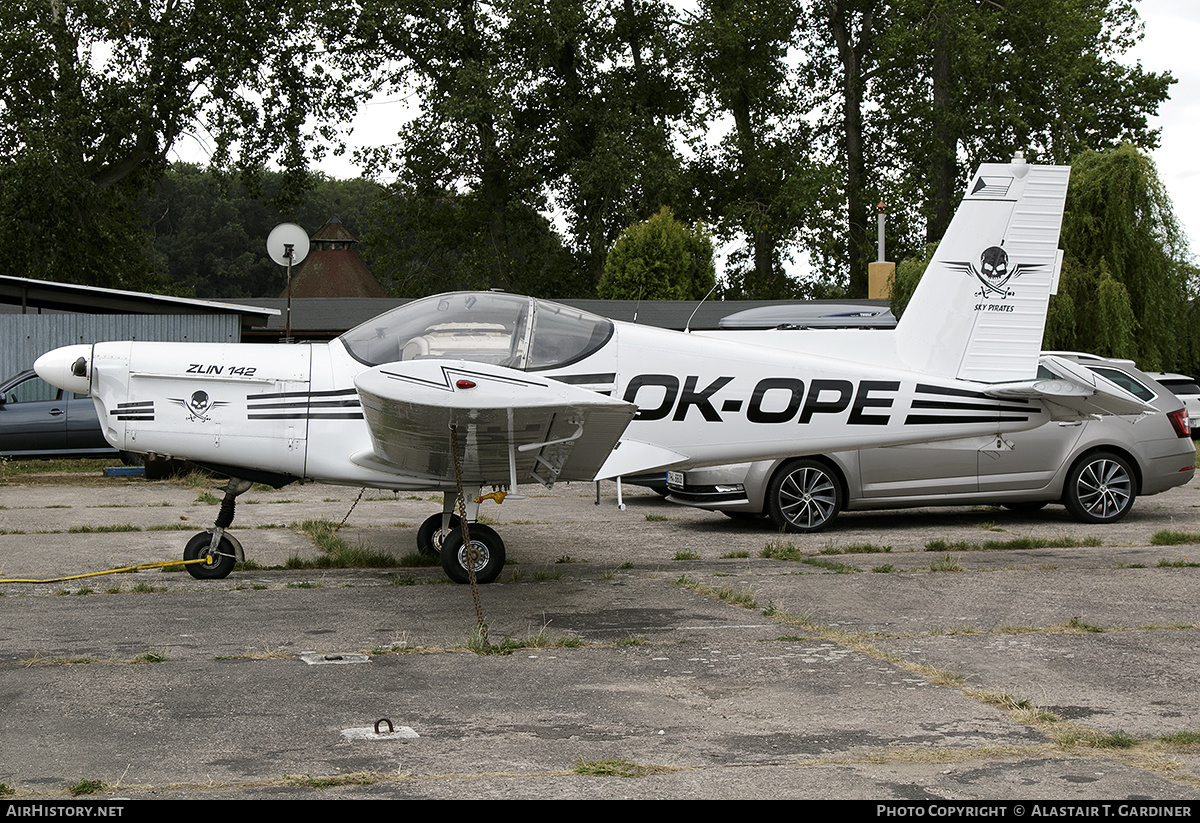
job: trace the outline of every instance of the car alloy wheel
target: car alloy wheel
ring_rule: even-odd
[[[843,507],[843,495],[840,483],[827,466],[817,460],[807,459],[794,459],[786,462],[775,472],[768,489],[768,510],[773,523],[783,531],[804,533],[820,531],[832,523]]]
[[[1074,518],[1084,522],[1103,523],[1114,522],[1125,516],[1132,507],[1136,496],[1134,475],[1129,463],[1123,458],[1111,452],[1097,452],[1082,459],[1071,471],[1064,495],[1064,503]]]

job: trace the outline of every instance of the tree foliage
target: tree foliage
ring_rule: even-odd
[[[321,176],[314,177],[313,186],[293,208],[283,212],[271,204],[274,195],[284,184],[284,174],[264,170],[257,175],[259,189],[266,199],[254,195],[238,181],[221,180],[217,175],[191,164],[172,164],[152,190],[138,201],[138,220],[149,227],[148,241],[155,270],[163,273],[164,283],[173,291],[198,297],[229,299],[278,296],[286,283],[285,269],[267,258],[265,242],[271,230],[281,222],[295,222],[310,233],[336,217],[361,241],[354,249],[369,268],[378,273],[380,250],[367,239],[373,232],[371,211],[383,188],[366,180],[337,181]]]
[[[131,202],[163,173],[171,148],[184,138],[211,140],[214,165],[251,170],[271,159],[292,173],[286,192],[294,194],[303,187],[306,158],[322,152],[332,135],[332,128],[354,105],[322,69],[319,55],[321,26],[333,12],[315,0],[211,0],[33,0],[4,6],[0,16],[0,88],[5,89],[0,122],[0,228],[21,245],[5,256],[5,273],[109,286],[142,287],[154,285],[145,229],[136,218]]]
[[[980,162],[1003,161],[1020,149],[1034,162],[1064,163],[1086,149],[1103,150],[1128,142],[1146,150],[1157,146],[1158,132],[1148,126],[1148,118],[1167,97],[1173,77],[1125,65],[1123,55],[1142,35],[1133,0],[1008,0],[1004,3],[978,3],[973,0],[894,0],[891,23],[880,36],[878,65],[873,84],[874,98],[881,106],[879,139],[895,154],[899,201],[918,204],[927,241],[941,238],[953,213],[961,183]]]
[[[528,291],[549,281],[528,266],[530,259],[545,260],[553,244],[536,226],[554,203],[566,217],[576,261],[573,271],[559,271],[551,282],[590,292],[599,276],[604,254],[623,225],[650,215],[677,186],[679,161],[671,146],[671,125],[686,108],[687,99],[674,88],[669,70],[673,48],[663,0],[501,0],[492,4],[443,0],[406,0],[400,3],[366,3],[357,29],[359,54],[385,91],[416,89],[423,102],[419,115],[399,129],[398,144],[368,153],[375,168],[392,169],[398,178],[393,201],[400,221],[415,208],[437,210],[435,233],[422,239],[418,223],[405,230],[423,247],[438,243],[440,237],[477,237],[477,243],[455,242],[453,280]]]
[[[1080,347],[1099,354],[1135,359],[1144,369],[1159,370],[1178,361],[1183,353],[1190,270],[1186,240],[1174,214],[1172,205],[1151,160],[1132,146],[1126,144],[1107,152],[1086,151],[1074,159],[1060,243],[1066,254],[1059,292],[1069,298],[1074,320],[1073,326],[1059,321],[1049,326],[1056,334],[1045,341],[1050,348]]]
[[[805,116],[814,104],[788,57],[798,38],[802,3],[796,0],[701,0],[685,27],[689,65],[702,116],[698,126],[705,135],[725,121],[732,121],[718,141],[696,139],[692,177],[706,207],[706,217],[713,222],[723,240],[736,244],[727,275],[727,296],[766,299],[796,297],[795,285],[788,281],[785,269],[802,231],[824,204],[816,190],[829,182],[826,166],[810,154],[811,130]]]
[[[716,283],[712,241],[702,224],[689,228],[676,219],[670,209],[664,207],[647,221],[630,226],[619,237],[607,255],[604,272],[598,287],[598,294],[601,299],[691,300],[703,299]]]
[[[889,205],[889,246],[901,259],[942,234],[968,167],[1024,148],[1033,160],[1063,161],[1085,149],[1150,148],[1158,139],[1146,120],[1166,97],[1173,78],[1121,62],[1140,31],[1134,0],[702,0],[685,7],[668,0],[33,0],[0,10],[0,229],[9,241],[3,272],[130,288],[175,288],[179,260],[192,261],[195,288],[232,297],[259,291],[257,214],[245,199],[270,198],[288,211],[303,205],[302,192],[327,183],[307,173],[307,163],[338,147],[338,128],[370,93],[411,100],[411,116],[397,120],[395,140],[364,152],[371,175],[393,181],[360,232],[378,251],[376,274],[409,295],[455,288],[495,287],[556,297],[592,295],[621,229],[669,207],[686,222],[707,224],[729,252],[723,296],[778,298],[863,294],[875,202]],[[132,206],[164,173],[173,148],[188,139],[208,144],[214,169],[225,173],[226,207],[197,199],[194,214],[180,213],[195,192],[179,178],[153,196],[152,231]],[[1120,260],[1108,255],[1105,272],[1127,292],[1141,334],[1148,310]],[[1053,326],[1103,292],[1118,307],[1121,291],[1106,287],[1061,301]],[[203,255],[179,235],[218,224]],[[794,279],[797,260],[809,274]]]
[[[479,193],[429,192],[395,184],[372,206],[370,228],[364,240],[376,251],[375,271],[393,295],[406,296],[432,294],[444,291],[494,288],[496,268],[504,268],[510,290],[553,298],[569,297],[593,293],[590,284],[581,288],[573,277],[575,261],[547,220],[539,211],[519,202],[509,202],[502,215],[493,215],[494,204],[487,204]],[[499,238],[481,228],[496,218],[505,233]]]

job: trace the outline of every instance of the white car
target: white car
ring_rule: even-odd
[[[1150,372],[1149,376],[1172,392],[1184,403],[1192,430],[1192,438],[1200,438],[1200,386],[1195,378],[1180,374],[1170,373]]]
[[[1188,482],[1193,477],[1196,455],[1187,414],[1180,400],[1164,387],[1126,362],[1091,356],[1075,356],[1075,360],[1157,407],[1159,414],[1044,423],[1040,428],[997,437],[992,442],[958,441],[849,451],[667,473],[668,501],[719,511],[736,518],[770,517],[780,531],[817,532],[831,525],[841,511],[944,505],[998,504],[1016,510],[1035,510],[1051,503],[1062,503],[1077,520],[1096,523],[1115,522],[1129,513],[1137,496],[1154,494]]]

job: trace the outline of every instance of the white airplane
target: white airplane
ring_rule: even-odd
[[[418,548],[439,553],[446,573],[457,582],[491,582],[505,565],[505,544],[491,528],[476,522],[479,505],[529,482],[584,481],[640,473],[866,447],[984,436],[1035,427],[1051,417],[1147,412],[1147,404],[1067,361],[1050,362],[1061,379],[1036,381],[1046,308],[1062,263],[1057,246],[1069,168],[1032,166],[1020,159],[981,167],[895,331],[692,334],[615,322],[564,305],[503,293],[450,293],[419,299],[367,322],[329,343],[282,345],[110,342],[63,347],[41,356],[34,367],[44,380],[65,390],[92,394],[109,443],[118,449],[188,460],[230,478],[216,524],[189,540],[184,555],[195,578],[224,578],[245,552],[231,532],[235,499],[257,481],[275,486],[304,480],[395,490],[442,491],[445,503],[418,529]],[[460,494],[469,538],[454,511]]]

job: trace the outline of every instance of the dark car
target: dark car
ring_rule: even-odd
[[[15,459],[114,457],[119,454],[104,438],[94,403],[89,396],[65,392],[44,382],[31,369],[4,381],[0,386],[0,456]]]

